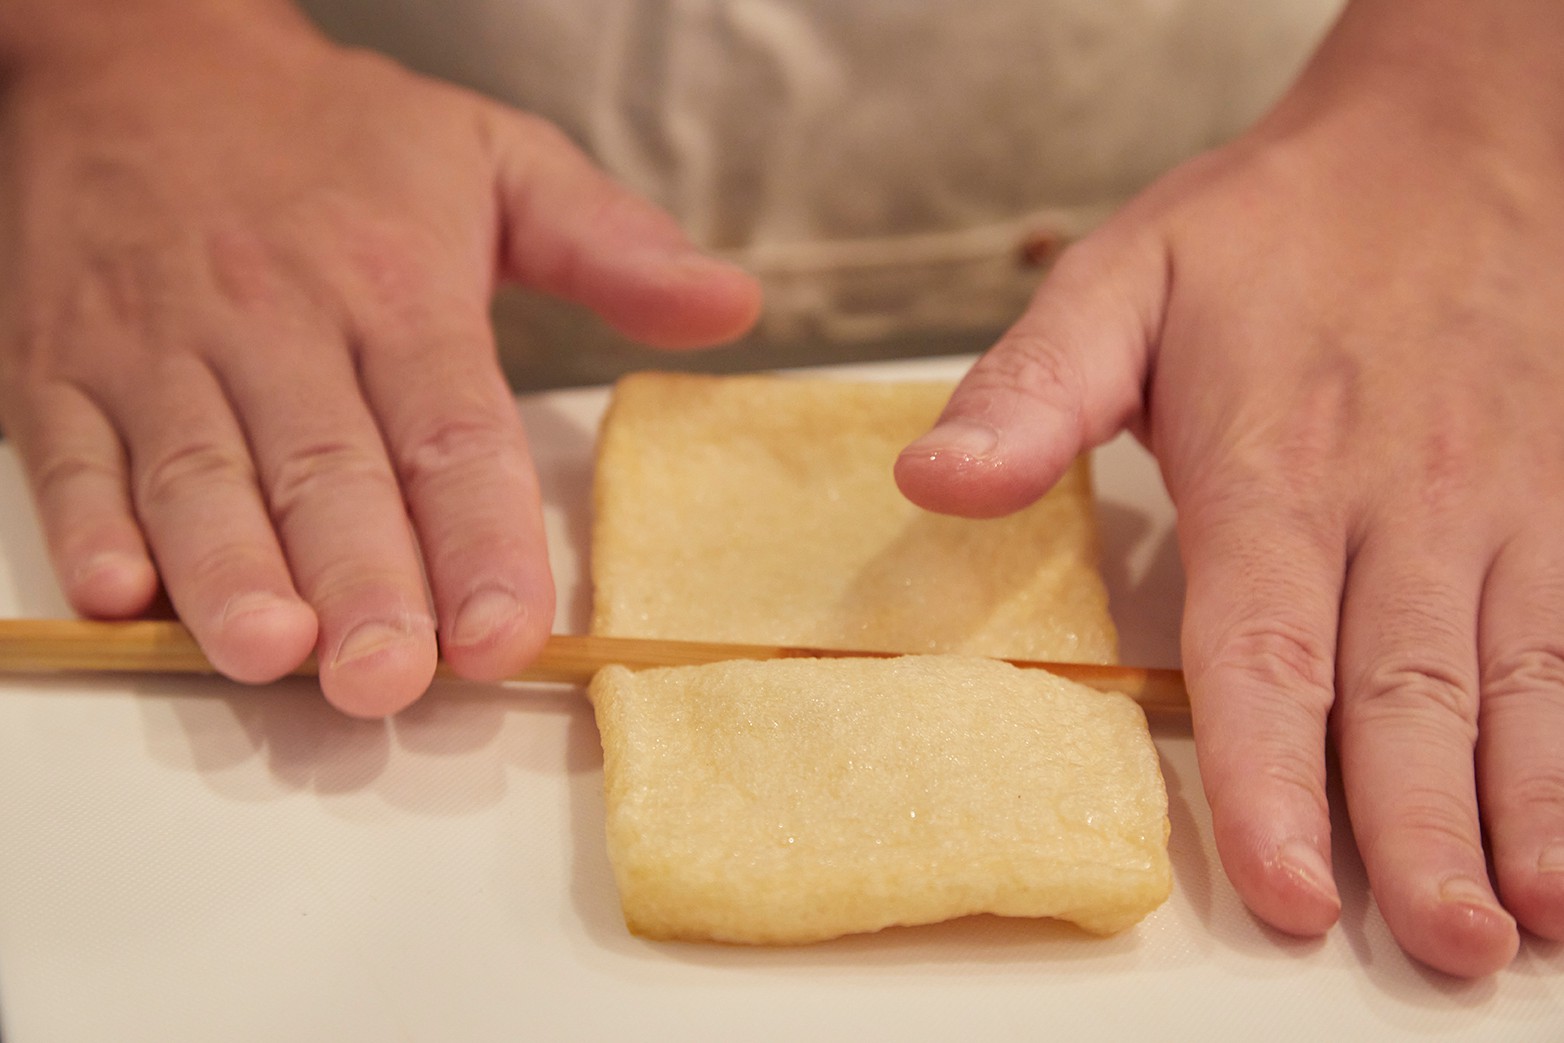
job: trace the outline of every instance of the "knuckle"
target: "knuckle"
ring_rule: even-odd
[[[1352,715],[1357,723],[1368,724],[1387,719],[1403,726],[1419,720],[1428,726],[1447,727],[1453,724],[1467,742],[1476,742],[1478,699],[1471,680],[1458,668],[1426,658],[1415,659],[1384,659],[1371,666],[1353,687],[1350,702]]]
[[[1170,487],[1182,512],[1235,528],[1251,529],[1257,511],[1269,520],[1283,521],[1316,542],[1331,540],[1345,527],[1345,506],[1333,497],[1300,495],[1300,491],[1325,486],[1340,467],[1344,426],[1338,410],[1304,408],[1292,410],[1284,417],[1268,418],[1218,451],[1181,458],[1170,477]]]
[[[369,300],[362,321],[373,330],[378,316],[385,316],[378,325],[422,319],[430,307],[431,288],[439,284],[436,258],[443,254],[437,241],[428,230],[415,225],[397,226],[355,213],[350,215],[337,215],[333,222],[334,232],[351,276]]]
[[[365,230],[359,233],[358,269],[365,284],[374,295],[376,307],[404,320],[423,318],[432,287],[439,281],[425,259],[433,253],[428,244],[417,242],[412,234],[407,232],[396,233]]]
[[[1468,508],[1491,471],[1491,459],[1485,439],[1480,436],[1475,418],[1457,402],[1441,403],[1437,413],[1442,420],[1436,429],[1407,437],[1406,456],[1411,467],[1402,472],[1403,481],[1410,482],[1417,501],[1430,515],[1436,517],[1453,510]]]
[[[1484,700],[1507,699],[1513,696],[1550,697],[1564,702],[1564,648],[1534,645],[1498,653],[1484,664],[1482,687]]]
[[[1470,626],[1446,607],[1461,604],[1465,595],[1460,586],[1426,576],[1417,583],[1400,583],[1378,604],[1372,629],[1354,631],[1359,641],[1368,643],[1343,685],[1353,719],[1372,726],[1386,720],[1399,728],[1423,727],[1433,734],[1457,734],[1475,742],[1479,702],[1477,669]]]
[[[151,460],[141,469],[136,488],[138,503],[158,505],[167,504],[192,495],[203,495],[214,487],[253,486],[254,472],[248,455],[211,440],[199,439],[180,443]]]
[[[1502,798],[1505,807],[1522,818],[1556,822],[1564,820],[1564,764],[1553,758],[1536,764],[1506,782]]]
[[[1390,809],[1391,815],[1387,820],[1394,831],[1420,845],[1450,847],[1464,852],[1477,859],[1483,858],[1475,810],[1468,802],[1446,790],[1424,785],[1414,785],[1403,791]]]
[[[397,468],[405,486],[410,489],[422,488],[470,475],[476,468],[493,468],[502,466],[513,443],[506,423],[493,410],[476,410],[467,415],[447,415],[436,418],[410,438],[397,454]]]
[[[394,493],[394,483],[384,463],[375,454],[352,442],[340,441],[309,442],[292,448],[282,456],[270,475],[267,485],[268,504],[274,523],[280,527],[286,526],[304,505],[330,495],[340,495],[348,488],[369,486],[390,487]]]
[[[1213,662],[1227,663],[1268,687],[1318,694],[1328,707],[1331,696],[1333,651],[1326,639],[1313,628],[1281,617],[1266,620],[1246,621],[1240,629],[1228,635],[1213,658]]]
[[[277,299],[283,282],[278,276],[278,262],[275,249],[263,236],[253,231],[221,226],[205,234],[205,262],[213,283],[226,301],[246,313],[275,313],[281,310]]]
[[[1001,348],[989,353],[983,365],[973,370],[971,390],[980,393],[992,393],[999,390],[1021,394],[1053,409],[1079,410],[1085,390],[1084,376],[1075,358],[1052,338],[1040,332],[1016,330],[1007,335]]]
[[[30,468],[33,486],[40,500],[56,500],[71,488],[89,482],[108,482],[117,485],[122,481],[122,473],[117,461],[107,460],[90,453],[62,450],[35,461]]]
[[[486,300],[459,274],[468,270],[471,257],[470,246],[448,224],[432,219],[413,219],[404,214],[394,218],[367,212],[360,203],[335,199],[316,204],[310,215],[331,229],[331,251],[307,258],[308,263],[347,282],[363,300],[357,307],[351,301],[339,302],[333,308],[348,311],[370,337],[407,327],[410,323],[425,324],[459,313],[465,321],[487,320]],[[325,311],[324,299],[317,304]]]

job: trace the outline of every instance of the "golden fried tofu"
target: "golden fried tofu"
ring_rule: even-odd
[[[1116,660],[1116,636],[1101,579],[1089,471],[1083,458],[1042,501],[1009,517],[980,520],[946,517],[921,510],[900,495],[891,472],[900,449],[932,425],[951,389],[947,383],[858,383],[761,375],[721,377],[653,373],[628,376],[616,387],[598,445],[591,569],[594,591],[593,634],[928,653],[943,652],[1104,663]]]
[[[1128,697],[1102,694],[1045,672],[975,657],[940,655],[874,659],[739,661],[637,672],[614,666],[599,672],[590,689],[605,753],[608,846],[628,927],[646,938],[794,945],[901,924],[923,924],[974,913],[1062,918],[1098,934],[1119,931],[1137,922],[1167,897],[1171,884],[1166,793],[1143,713]]]

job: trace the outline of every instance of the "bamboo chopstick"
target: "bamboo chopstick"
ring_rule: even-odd
[[[0,673],[107,672],[150,673],[216,673],[184,625],[168,621],[105,622],[63,619],[0,619]],[[511,679],[520,682],[585,684],[597,670],[611,663],[635,669],[699,664],[725,660],[830,657],[891,657],[894,653],[761,645],[556,634],[550,637],[538,659]],[[1010,660],[1016,666],[1043,669],[1102,691],[1126,694],[1149,710],[1187,710],[1187,697],[1179,670]],[[295,672],[301,676],[315,673],[313,660]]]

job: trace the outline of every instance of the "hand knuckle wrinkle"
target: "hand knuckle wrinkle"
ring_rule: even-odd
[[[167,503],[215,486],[253,485],[254,475],[248,457],[213,441],[193,441],[181,444],[151,461],[142,472],[138,487],[140,501],[148,503]]]
[[[1525,817],[1545,817],[1553,821],[1564,821],[1564,764],[1555,759],[1535,764],[1508,782],[1503,795],[1504,804]]]
[[[339,494],[347,487],[365,482],[385,482],[387,478],[384,467],[377,464],[373,456],[354,444],[346,442],[317,442],[294,448],[283,457],[272,476],[268,486],[268,503],[274,519],[280,526],[305,503],[324,495]]]
[[[984,378],[981,390],[1005,389],[1035,400],[1051,408],[1078,408],[1084,393],[1082,373],[1066,351],[1050,338],[1036,333],[1010,335],[1005,342],[1005,350],[995,352],[983,370]]]
[[[123,480],[122,472],[116,464],[84,453],[61,452],[41,460],[32,467],[32,482],[41,499],[50,499],[62,494],[69,488],[85,482],[96,481],[120,484]]]
[[[466,472],[475,466],[498,466],[502,461],[509,441],[497,420],[477,414],[467,417],[449,417],[427,428],[411,440],[399,457],[399,471],[405,484],[410,487],[421,486],[456,473]]]
[[[1497,656],[1486,665],[1482,685],[1484,698],[1494,698],[1512,695],[1537,695],[1552,694],[1555,698],[1564,697],[1564,651],[1551,647],[1531,647]]]
[[[1419,842],[1446,845],[1468,852],[1475,858],[1483,857],[1479,839],[1479,826],[1474,817],[1474,810],[1464,799],[1449,791],[1426,785],[1415,785],[1402,792],[1391,807],[1392,813],[1388,820],[1397,834],[1419,838]]]
[[[1355,712],[1360,717],[1392,716],[1403,717],[1410,715],[1425,717],[1431,711],[1437,711],[1443,719],[1455,721],[1475,738],[1477,701],[1470,682],[1456,669],[1430,661],[1411,663],[1384,663],[1371,670],[1354,694]]]
[[[1249,674],[1271,686],[1328,692],[1331,688],[1331,651],[1321,639],[1301,628],[1277,624],[1266,627],[1248,630],[1229,640],[1224,659],[1240,665]]]

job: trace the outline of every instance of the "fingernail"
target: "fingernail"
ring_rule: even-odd
[[[977,421],[958,420],[941,423],[931,431],[908,446],[903,455],[926,455],[931,457],[946,455],[960,456],[972,460],[980,460],[991,455],[999,444],[999,432],[991,426]]]
[[[334,666],[343,666],[368,657],[400,643],[405,643],[411,634],[407,627],[377,621],[360,624],[349,632],[340,644],[334,660]]]
[[[88,579],[89,575],[96,575],[100,572],[109,572],[130,567],[131,557],[122,550],[100,550],[99,554],[84,559],[77,567],[74,578],[80,580]]]
[[[106,551],[92,555],[80,563],[75,570],[73,579],[78,583],[100,575],[112,575],[125,573],[142,567],[142,560],[132,555],[119,551]]]
[[[1321,897],[1333,903],[1339,902],[1330,868],[1316,846],[1303,839],[1294,839],[1283,844],[1277,853],[1277,864],[1297,881]]]
[[[450,636],[451,644],[458,646],[471,646],[480,644],[489,639],[499,629],[512,623],[522,614],[523,608],[519,600],[509,591],[498,589],[486,589],[471,595],[458,611]]]
[[[1509,918],[1509,914],[1499,907],[1488,888],[1469,877],[1457,875],[1445,879],[1440,885],[1438,893],[1440,901],[1445,904],[1465,906],[1474,913],[1484,913]]]
[[[293,604],[274,593],[266,591],[253,591],[231,597],[224,606],[221,620],[223,625],[245,616],[269,612],[280,608],[291,609]]]
[[[157,575],[151,562],[145,557],[121,551],[104,551],[90,556],[77,565],[65,584],[72,603],[89,614],[115,615],[139,613],[145,609],[157,586]]]
[[[1543,849],[1538,859],[1537,868],[1540,873],[1564,873],[1564,843],[1555,843]]]

